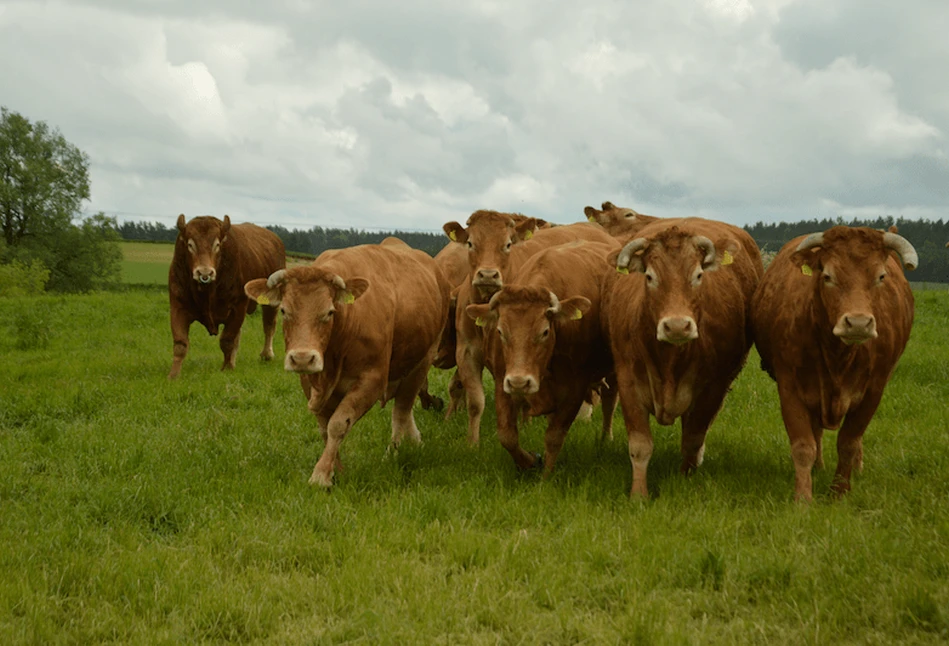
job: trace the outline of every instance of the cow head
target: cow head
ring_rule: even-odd
[[[185,214],[180,214],[177,221],[178,239],[187,249],[187,257],[192,279],[202,285],[208,285],[216,280],[224,246],[228,239],[231,223],[228,215],[224,216],[223,222],[214,217],[208,216],[199,216],[186,223]]]
[[[301,373],[318,373],[323,370],[325,353],[338,318],[345,315],[347,309],[369,288],[369,282],[363,278],[352,278],[345,282],[340,276],[316,267],[308,266],[276,271],[268,278],[249,281],[244,287],[246,295],[262,305],[279,306],[283,321],[283,328],[286,350],[284,370]]]
[[[468,218],[465,228],[456,222],[448,222],[443,228],[447,236],[452,240],[467,245],[471,284],[483,301],[503,287],[503,275],[509,271],[511,247],[519,242],[531,238],[537,226],[535,219],[526,217],[492,211],[477,211]]]
[[[537,392],[554,350],[559,326],[581,318],[591,307],[590,299],[580,296],[573,297],[560,301],[554,293],[545,288],[507,286],[498,291],[487,304],[473,304],[467,306],[466,313],[480,325],[494,328],[500,342],[506,368],[502,386],[506,393],[513,395],[530,395]]]
[[[912,245],[899,234],[871,229],[836,226],[824,232],[808,235],[797,247],[791,259],[804,275],[814,281],[814,286],[835,336],[848,345],[860,344],[878,336],[873,304],[877,291],[888,279],[887,260],[894,252],[907,270],[914,270],[918,264],[918,256]]]
[[[601,225],[612,236],[618,238],[626,238],[637,233],[647,225],[659,220],[660,218],[639,213],[629,208],[618,207],[607,201],[602,203],[602,210],[598,210],[591,206],[584,207],[584,213],[589,221]]]
[[[645,284],[644,306],[656,327],[656,336],[659,341],[677,345],[683,344],[698,338],[701,313],[699,302],[703,291],[705,273],[717,270],[723,264],[730,264],[742,247],[737,241],[729,240],[719,250],[708,237],[688,233],[673,225],[648,238],[636,238],[627,243],[617,255],[614,251],[616,270],[623,274],[638,272]]]

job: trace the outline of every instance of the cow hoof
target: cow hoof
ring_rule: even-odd
[[[541,453],[534,453],[535,458],[530,470],[540,470],[544,468],[544,459]]]
[[[430,408],[436,411],[440,411],[444,409],[444,400],[439,397],[433,397],[432,402],[431,400]]]
[[[314,471],[309,480],[309,484],[312,485],[319,486],[325,489],[332,487],[333,482],[332,473],[327,474],[314,470]]]

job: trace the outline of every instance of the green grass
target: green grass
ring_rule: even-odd
[[[692,478],[678,475],[678,428],[655,427],[656,448],[650,468],[650,502],[629,500],[630,468],[619,414],[615,441],[597,446],[598,422],[574,424],[552,479],[518,474],[495,438],[493,410],[485,416],[480,448],[467,448],[463,415],[444,423],[438,414],[416,410],[425,444],[386,456],[390,410],[373,409],[342,444],[344,470],[331,494],[305,484],[322,446],[295,377],[256,358],[262,342],[260,314],[248,317],[236,371],[222,374],[216,341],[196,325],[180,381],[167,382],[172,348],[165,291],[157,288],[118,293],[0,301],[0,643],[475,643],[772,643],[839,644],[945,643],[949,636],[949,346],[949,295],[937,292],[919,293],[914,335],[865,439],[866,467],[848,498],[835,502],[827,495],[836,458],[833,433],[826,434],[827,469],[815,475],[816,502],[808,507],[792,503],[793,471],[774,386],[751,357],[709,434],[705,463]],[[522,440],[531,451],[542,448],[542,423],[533,422]],[[433,370],[433,388],[444,396],[448,374]]]
[[[168,272],[174,251],[174,245],[170,243],[120,242],[123,255],[121,271],[122,282],[128,284],[145,284],[168,285]]]

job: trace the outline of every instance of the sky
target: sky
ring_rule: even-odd
[[[85,212],[172,225],[179,212],[289,227],[433,230],[480,209],[519,212],[561,223],[581,221],[584,206],[608,201],[656,216],[705,216],[737,224],[833,217],[895,217],[939,219],[949,218],[949,2],[941,0],[598,0],[331,1],[277,0],[0,0],[0,104],[34,121],[46,121],[89,155],[92,193]]]

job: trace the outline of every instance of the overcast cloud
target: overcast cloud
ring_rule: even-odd
[[[582,208],[606,200],[659,216],[702,215],[736,223],[861,215],[940,219],[949,216],[949,37],[949,1],[909,0],[899,3],[839,0],[494,1],[309,2],[302,0],[77,0],[54,2],[0,0],[0,104],[33,120],[45,120],[91,156],[92,212],[103,210],[122,219],[173,222],[178,213],[230,215],[237,220],[296,227],[406,228],[435,230],[480,208],[517,211],[564,223],[583,219]]]

